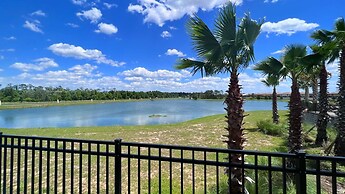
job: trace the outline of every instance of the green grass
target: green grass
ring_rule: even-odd
[[[56,137],[76,138],[81,139],[113,140],[117,138],[121,138],[127,142],[140,142],[162,144],[212,147],[221,148],[227,147],[222,141],[226,139],[221,135],[226,134],[224,115],[214,115],[180,123],[164,125],[138,126],[117,126],[97,127],[63,128],[44,128],[22,129],[0,129],[5,134]],[[271,118],[271,111],[255,111],[248,112],[249,116],[245,117],[245,136],[247,140],[245,144],[245,149],[249,150],[272,151],[287,151],[286,145],[287,133],[287,129],[281,134],[275,136],[266,134],[258,129],[257,123],[263,120]],[[142,183],[140,187],[143,192],[147,191],[148,177],[148,161],[144,160],[140,161],[140,172],[138,172],[138,160],[131,158],[131,182],[134,182],[130,186],[132,190],[138,189],[138,173],[140,173]],[[215,193],[215,180],[214,176],[217,171],[221,177],[221,189],[225,190],[226,186],[226,177],[223,172],[225,169],[213,167],[207,167],[207,190],[211,193]],[[181,186],[179,176],[181,176],[181,167],[179,163],[172,164],[173,184],[173,193],[179,193]],[[151,177],[152,193],[158,193],[158,161],[151,161]],[[203,165],[195,165],[196,185],[196,193],[203,193],[205,185],[203,185]],[[169,172],[169,162],[162,162],[162,183],[163,193],[168,190],[170,181]],[[261,193],[266,193],[265,186],[267,186],[268,171],[259,171],[259,182]],[[127,184],[127,177],[128,159],[123,159],[123,188],[126,192]],[[315,193],[315,176],[308,176],[308,193]],[[321,153],[322,148],[316,148],[307,143],[304,146],[308,153]],[[282,173],[273,173],[273,185],[281,185],[282,177]],[[191,177],[192,169],[192,165],[185,164],[183,167],[184,177]],[[186,193],[192,193],[191,179],[187,179],[184,183],[183,187]],[[96,176],[95,165],[98,162],[96,156],[91,156],[92,166],[92,177]],[[287,181],[288,193],[295,193],[294,186],[292,181]],[[286,117],[287,111],[279,111],[281,123],[286,122]],[[281,165],[281,160],[277,158],[272,158],[273,164]],[[267,164],[267,158],[259,158],[259,164]],[[273,193],[281,193],[281,187],[275,186]],[[83,177],[88,175],[86,165],[83,165]],[[254,171],[248,170],[247,175],[252,178],[255,176]],[[104,181],[105,168],[100,168],[100,172],[101,176]],[[169,150],[162,150],[162,155],[169,157]],[[195,158],[203,159],[203,153],[196,153]],[[329,128],[331,139],[335,137],[335,132]],[[191,157],[191,152],[183,152],[184,157]],[[207,159],[215,159],[215,154],[208,154]],[[175,151],[172,156],[179,157],[182,153]],[[87,164],[87,158],[85,155],[82,159],[82,164]],[[315,139],[316,131],[312,131],[309,136]],[[247,184],[248,191],[253,191],[253,185]],[[105,158],[101,157],[99,162],[104,166],[105,162]],[[135,154],[139,151],[133,147],[130,152]],[[253,158],[249,157],[245,160],[250,163],[253,163]],[[77,155],[73,165],[79,166]],[[140,154],[147,154],[147,149],[142,149]],[[61,166],[62,160],[60,154],[57,159]],[[66,160],[67,167],[72,165],[70,160]],[[153,155],[157,154],[158,150],[150,150]],[[112,175],[114,174],[114,169],[112,166],[109,170]],[[219,156],[220,160],[224,160],[225,156]],[[62,185],[60,180],[58,184],[61,190]],[[309,130],[308,126],[304,126],[304,130]],[[101,146],[101,150],[105,151],[105,146]],[[52,156],[50,162],[52,162],[56,159]],[[78,172],[78,168],[74,169],[76,175]],[[113,181],[114,177],[110,175],[110,180]],[[104,191],[104,185],[101,185],[102,191]],[[57,147],[62,148],[61,142]],[[83,183],[86,187],[86,178]],[[97,149],[93,145],[92,150]],[[67,148],[72,146],[68,143]],[[129,151],[124,148],[124,152]],[[75,182],[78,183],[77,176]],[[79,191],[76,187],[75,192]],[[68,178],[65,181],[70,182]]]

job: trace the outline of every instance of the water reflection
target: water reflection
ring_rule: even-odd
[[[157,100],[153,101],[127,102],[119,102],[104,104],[98,104],[74,106],[49,107],[41,108],[20,109],[12,110],[0,110],[0,126],[3,128],[32,128],[55,127],[72,127],[95,126],[128,125],[145,125],[164,124],[180,122],[209,115],[224,113],[224,105],[222,101],[198,100]],[[271,101],[247,101],[244,107],[246,111],[259,110],[270,110],[271,106]],[[280,110],[286,110],[287,106],[287,102],[279,102],[278,106]],[[164,115],[164,117],[150,117],[150,115]]]

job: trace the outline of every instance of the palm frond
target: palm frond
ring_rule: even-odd
[[[291,44],[293,45],[288,45],[285,47],[285,51],[283,57],[283,63],[290,73],[291,72],[300,72],[302,67],[301,64],[301,59],[306,56],[307,53],[306,46],[297,44]]]
[[[230,3],[225,7],[221,10],[219,16],[215,22],[215,35],[219,41],[225,53],[226,53],[231,49],[235,42],[236,34],[236,14],[235,7],[234,5]]]
[[[208,61],[218,61],[220,57],[221,59],[223,56],[223,52],[221,46],[211,31],[207,26],[199,17],[195,15],[195,16],[190,18],[188,23],[187,24],[188,31],[193,41],[194,48],[197,52],[197,53],[200,58],[205,58],[206,56]]]
[[[254,70],[256,70],[260,71],[265,75],[266,75],[273,76],[271,75],[278,76],[283,76],[281,73],[283,66],[283,64],[278,60],[273,57],[270,57],[265,60],[255,65]]]
[[[255,59],[254,56],[254,48],[253,46],[257,38],[260,33],[260,30],[263,23],[263,20],[259,21],[260,22],[251,19],[249,14],[245,14],[239,26],[240,30],[240,36],[244,39],[239,42],[243,44],[242,46],[241,53],[242,57],[243,55],[243,60],[242,62],[244,66],[248,66],[249,63]]]
[[[197,73],[198,72],[200,72],[202,77],[207,76],[209,76],[215,74],[215,70],[212,66],[211,64],[205,62],[192,60],[188,59],[179,59],[176,65],[175,66],[176,69],[187,69],[191,68],[191,72],[193,75]]]
[[[344,18],[340,17],[342,18],[338,18],[335,23],[335,30],[339,32],[342,31],[344,32],[345,30],[345,22]]]

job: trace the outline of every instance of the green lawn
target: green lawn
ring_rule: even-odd
[[[84,139],[111,140],[120,138],[127,142],[140,142],[162,144],[214,147],[219,148],[225,148],[222,135],[226,133],[225,128],[225,120],[224,115],[214,115],[180,123],[165,125],[139,126],[118,126],[96,127],[66,128],[44,128],[22,129],[0,129],[5,134],[25,135],[34,136],[60,137]],[[288,129],[284,129],[282,136],[275,136],[267,135],[257,129],[257,122],[264,119],[271,119],[271,111],[252,111],[245,119],[245,132],[246,142],[245,149],[249,150],[272,151],[286,151]],[[140,190],[147,191],[148,179],[148,161],[143,159],[140,163],[140,172],[138,172],[138,160],[131,158],[131,172],[130,176],[133,183],[130,187],[133,191],[138,190],[138,173],[140,173],[141,183]],[[83,186],[87,187],[87,180],[88,172],[92,173],[92,183],[97,174],[101,174],[101,180],[104,180],[105,167],[104,169],[105,158],[101,157],[99,162],[103,168],[97,173],[96,168],[97,160],[96,156],[91,156],[92,170],[88,170],[86,165],[82,165],[83,173]],[[226,177],[223,173],[223,168],[207,167],[208,183],[207,187],[210,192],[214,191],[215,173],[218,171],[221,175],[221,184],[226,186]],[[158,162],[152,161],[151,166],[152,175],[150,179],[153,193],[158,193]],[[178,178],[173,180],[173,193],[179,193],[181,185],[179,179],[181,169],[179,163],[174,163],[172,169],[173,176]],[[203,165],[196,165],[196,193],[203,193]],[[169,162],[162,162],[162,189],[169,189]],[[123,159],[123,189],[128,189],[126,172],[128,168],[127,159]],[[308,176],[308,193],[315,193],[315,176]],[[311,147],[312,143],[304,143],[306,150],[310,153],[322,153],[322,148]],[[260,184],[267,184],[267,171],[261,171],[259,175]],[[187,179],[184,183],[185,193],[192,193],[191,179]],[[183,166],[185,176],[191,176],[192,169],[191,165],[187,164]],[[281,184],[281,173],[273,173],[274,183]],[[281,122],[286,122],[286,117],[287,111],[279,111]],[[288,184],[288,193],[294,193],[294,186],[290,181]],[[61,169],[62,157],[61,152],[57,158]],[[308,135],[310,139],[315,138],[316,132],[313,131]],[[58,187],[62,189],[62,178],[60,173]],[[246,174],[253,178],[256,175],[250,170]],[[273,159],[273,164],[280,165],[282,161]],[[79,166],[77,154],[73,165]],[[190,157],[191,152],[185,152],[183,157]],[[266,185],[260,189],[263,193],[267,192]],[[87,164],[87,155],[82,158],[83,163]],[[259,163],[267,163],[267,159],[261,158]],[[112,165],[109,170],[111,174],[115,173]],[[331,134],[331,138],[334,138],[334,130],[330,129]],[[142,149],[141,154],[147,154],[147,149]],[[67,167],[71,165],[70,158],[66,162]],[[274,191],[280,193],[282,189],[277,187]],[[199,153],[195,157],[203,158],[203,154]],[[174,157],[179,157],[179,152],[174,152]],[[309,129],[311,125],[304,125],[305,130]],[[77,174],[80,169],[76,168],[72,170]],[[138,149],[131,149],[131,153],[136,153]],[[161,153],[168,156],[167,149]],[[104,185],[101,185],[101,192],[105,191]],[[55,157],[51,156],[50,162],[55,161]],[[324,177],[323,183],[331,180]],[[248,184],[248,189],[253,190],[253,186]],[[158,154],[157,150],[152,150],[152,154]],[[206,157],[211,158],[216,157],[211,154]],[[249,157],[246,162],[254,162]],[[67,185],[70,181],[69,177],[66,177]],[[71,169],[68,167],[66,173],[69,174]],[[78,183],[78,176],[75,176],[75,182]],[[323,188],[325,193],[330,188]],[[43,166],[49,162],[44,160]],[[110,176],[110,180],[113,181],[114,176]],[[35,187],[36,189],[38,184],[36,179]],[[95,189],[95,184],[93,184],[91,189]],[[101,150],[106,149],[102,145]],[[63,147],[60,142],[59,148]],[[68,143],[67,148],[72,146]],[[75,188],[76,193],[79,188]],[[224,156],[220,156],[223,160]]]

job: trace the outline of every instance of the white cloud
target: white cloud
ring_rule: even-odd
[[[99,25],[98,23],[98,28],[100,28],[94,31],[97,33],[103,33],[109,35],[114,34],[118,32],[118,28],[112,24],[100,23]]]
[[[190,75],[190,73],[188,71],[184,70],[180,71],[180,72],[164,70],[150,71],[143,67],[138,67],[132,70],[127,70],[117,74],[120,75],[124,76],[127,78],[147,78],[164,79],[175,80],[179,80],[182,78],[189,77]]]
[[[48,68],[53,67],[58,67],[58,65],[53,59],[47,58],[40,58],[35,60],[34,59],[34,63],[23,63],[17,62],[11,65],[10,67],[18,69],[25,72],[32,71],[42,71]]]
[[[71,27],[74,28],[78,28],[79,26],[79,25],[72,23],[66,23],[66,25]]]
[[[72,0],[72,3],[76,5],[82,5],[86,3],[88,1],[86,0]]]
[[[1,55],[0,56],[0,60],[3,60],[5,57]]]
[[[107,4],[106,2],[102,4],[108,9],[112,9],[110,8],[115,7],[118,5],[114,4],[108,3]]]
[[[32,16],[46,16],[46,12],[45,14],[42,10],[38,10],[30,14]]]
[[[201,9],[202,10],[207,11],[221,6],[229,2],[229,0],[209,0],[211,1],[201,0],[163,0],[165,1],[159,0],[140,0],[138,4],[130,4],[128,7],[128,11],[132,12],[136,12],[144,15],[144,22],[151,22],[156,24],[162,27],[166,21],[172,21],[180,19],[186,15],[191,15]],[[241,4],[243,0],[230,0],[230,2],[237,4]]]
[[[44,33],[43,32],[40,28],[40,22],[37,20],[32,21],[34,22],[26,21],[25,22],[23,26],[24,27],[32,31],[40,33]]]
[[[114,61],[110,59],[109,59],[100,51],[96,49],[85,49],[79,46],[72,45],[63,43],[57,43],[48,47],[49,51],[50,50],[55,54],[64,57],[70,57],[78,59],[86,59],[96,61],[97,63],[101,63],[106,64],[117,67],[126,64],[123,62]]]
[[[161,37],[166,38],[168,38],[172,36],[170,32],[168,31],[164,31],[161,33]]]
[[[10,49],[0,49],[0,52],[14,52],[16,50],[12,48],[8,48]]]
[[[168,49],[165,54],[170,56],[175,55],[179,57],[183,57],[186,56],[183,52],[179,51],[176,49]]]
[[[76,14],[80,19],[84,18],[90,20],[92,24],[93,23],[96,23],[101,19],[102,15],[101,11],[99,9],[95,8],[91,8],[90,10],[79,12]]]
[[[264,3],[275,3],[279,1],[280,0],[270,0],[272,1],[268,0],[265,0]]]
[[[271,53],[273,55],[277,54],[281,54],[285,52],[285,48],[278,50]]]
[[[16,40],[16,37],[12,36],[8,37],[4,37],[5,40]]]
[[[265,22],[262,26],[262,28],[261,28],[263,32],[272,33],[276,33],[277,35],[284,34],[291,35],[297,32],[302,32],[311,30],[319,26],[319,24],[315,23],[306,23],[306,21],[296,18],[289,18],[275,23],[269,22]]]

